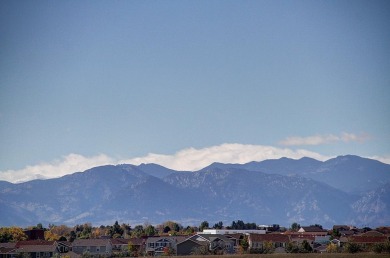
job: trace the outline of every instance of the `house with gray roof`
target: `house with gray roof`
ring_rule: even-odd
[[[110,239],[76,239],[72,244],[72,249],[74,253],[79,254],[88,253],[92,255],[111,255],[112,253],[112,244]]]
[[[168,250],[173,251],[171,252],[176,253],[177,245],[179,243],[185,240],[187,238],[184,236],[161,236],[157,237],[148,237],[146,241],[146,245],[145,249],[146,253],[151,256],[158,256],[162,255]]]

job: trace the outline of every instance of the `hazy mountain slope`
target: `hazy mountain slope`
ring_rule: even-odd
[[[173,173],[180,172],[175,170],[169,169],[167,168],[157,164],[152,164],[152,163],[150,164],[142,164],[138,166],[138,170],[139,169],[148,174],[158,178],[163,178]]]
[[[374,224],[385,225],[390,225],[390,183],[388,183],[374,190],[367,192],[361,196],[361,198],[352,204],[356,216],[353,222],[358,225]]]
[[[390,165],[374,160],[351,155],[335,157],[334,159],[323,162],[308,158],[304,158],[297,160],[287,158],[283,158],[274,160],[267,160],[259,162],[251,162],[244,164],[226,164],[214,163],[209,167],[228,168],[237,168],[253,171],[259,171],[272,174],[289,175],[297,175],[313,179],[325,183],[343,191],[354,193],[362,192],[375,189],[390,181]]]
[[[166,182],[184,189],[196,189],[198,193],[207,196],[207,200],[208,206],[201,206],[205,214],[212,214],[213,217],[219,217],[228,219],[243,219],[259,221],[266,223],[272,223],[272,221],[310,221],[313,223],[332,223],[349,217],[352,211],[349,204],[354,198],[345,193],[321,183],[316,182],[312,180],[300,177],[289,177],[278,175],[272,175],[264,173],[230,168],[226,169],[214,168],[208,168],[194,173],[180,173],[172,175],[164,179]]]
[[[284,159],[238,165],[216,163],[196,172],[178,172],[153,164],[136,166],[132,165],[102,166],[54,179],[33,181],[17,184],[0,181],[0,225],[15,225],[26,226],[40,223],[71,224],[90,222],[97,225],[113,223],[115,220],[132,223],[158,223],[168,220],[197,224],[204,219],[214,223],[221,220],[227,223],[238,219],[265,224],[277,223],[283,225],[288,225],[293,222],[304,224],[318,223],[324,225],[359,223],[362,225],[377,226],[389,223],[390,207],[389,184],[383,184],[388,178],[388,165],[357,157],[347,156],[323,162],[308,159],[294,160]],[[378,189],[361,192],[359,195],[345,192],[339,189],[347,189],[366,181],[369,172],[376,174],[370,177]],[[322,182],[338,180],[338,189]],[[265,172],[247,170],[245,166]],[[298,174],[301,176],[289,176],[285,174]],[[321,182],[308,177],[319,178]]]

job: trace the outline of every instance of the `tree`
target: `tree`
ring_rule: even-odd
[[[145,235],[148,236],[154,236],[156,232],[155,228],[153,227],[155,226],[149,225],[145,228],[144,232],[145,230]]]
[[[171,247],[164,247],[163,250],[163,256],[171,256],[175,254],[175,250]]]
[[[297,232],[300,228],[300,224],[299,224],[296,222],[292,223],[292,224],[290,228],[292,232],[293,231]]]
[[[190,226],[186,226],[188,227],[186,228],[184,233],[187,235],[190,235],[196,232],[197,231],[196,228]]]
[[[326,248],[327,253],[336,253],[338,252],[338,248],[337,244],[331,243],[329,243]]]
[[[123,232],[123,230],[119,224],[118,221],[115,221],[114,225],[110,227],[109,228],[108,233],[111,237],[112,238],[118,238],[122,236]]]
[[[214,224],[213,228],[216,229],[222,229],[223,227],[223,222],[221,221],[217,222],[219,223]]]
[[[300,251],[301,253],[305,253],[312,252],[313,250],[308,241],[307,240],[303,240],[302,244],[301,245]]]
[[[356,253],[362,250],[362,248],[359,244],[355,243],[350,243],[352,242],[348,243],[344,246],[344,250],[349,253]]]
[[[51,230],[48,230],[44,232],[44,236],[45,240],[50,241],[58,241],[60,238],[60,236],[52,232]]]
[[[299,247],[295,244],[293,242],[289,242],[286,247],[286,249],[285,247],[287,253],[298,253],[299,251]]]
[[[376,253],[382,253],[384,251],[385,247],[386,246],[382,243],[375,243],[372,247],[372,251],[374,251]]]
[[[246,234],[243,239],[240,241],[240,245],[243,251],[243,253],[246,253],[249,247],[249,244],[248,237]]]
[[[132,237],[140,237],[144,235],[145,233],[144,234],[144,229],[142,225],[137,225],[137,227],[136,225],[132,231]]]
[[[172,230],[171,229],[169,226],[165,226],[163,230],[163,233],[167,233]]]
[[[265,241],[263,245],[263,253],[268,254],[273,253],[274,251],[274,246],[273,242],[269,241]]]
[[[317,227],[321,229],[323,229],[322,225],[318,224],[313,224],[315,225],[310,225],[310,227]]]
[[[25,234],[21,228],[17,227],[2,227],[4,228],[0,228],[0,242],[13,242],[22,241],[27,239],[27,235]]]
[[[207,221],[203,221],[199,227],[199,230],[202,231],[205,229],[208,229],[209,227],[209,223]]]
[[[131,257],[138,257],[139,255],[138,251],[139,251],[137,246],[135,245],[130,241],[128,243],[128,251]]]

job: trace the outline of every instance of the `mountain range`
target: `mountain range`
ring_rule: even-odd
[[[222,221],[227,225],[237,219],[260,224],[277,224],[288,226],[295,221],[302,225],[321,224],[327,228],[335,224],[349,224],[373,227],[390,224],[390,165],[374,160],[350,155],[333,158],[324,162],[309,158],[296,160],[285,158],[240,164],[230,164],[214,163],[198,171],[175,171],[156,164],[142,164],[138,166],[128,164],[100,166],[54,179],[38,180],[15,184],[0,180],[0,226],[27,226],[39,223],[65,224],[72,225],[89,222],[95,225],[112,224],[115,220],[132,224],[142,224],[146,222],[156,224],[172,219],[185,225],[199,225],[201,221],[207,220],[211,223]]]

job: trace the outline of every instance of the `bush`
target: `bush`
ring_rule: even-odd
[[[356,243],[347,243],[345,246],[345,251],[349,253],[355,253],[359,252],[363,250],[362,246]]]

